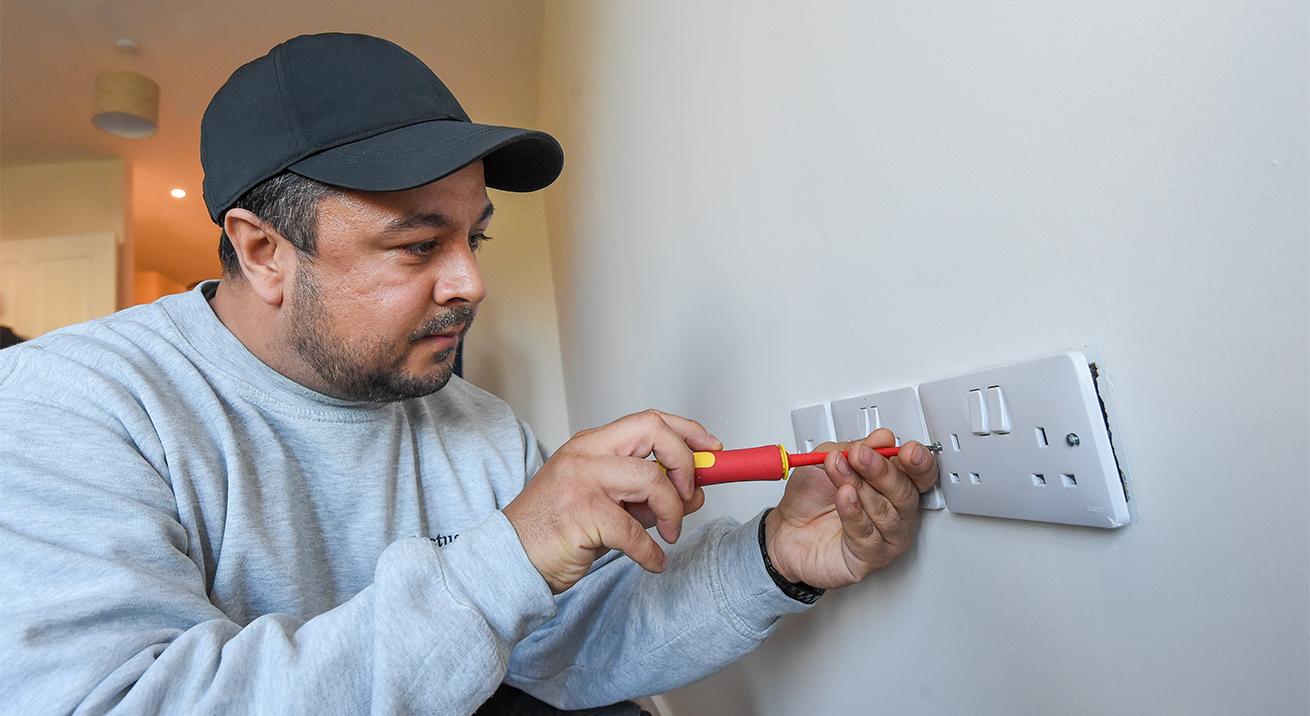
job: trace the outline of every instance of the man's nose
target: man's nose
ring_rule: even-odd
[[[486,291],[476,256],[470,246],[462,245],[451,250],[444,261],[439,262],[438,273],[434,286],[434,301],[439,305],[444,305],[454,302],[466,302],[477,305],[485,298]]]

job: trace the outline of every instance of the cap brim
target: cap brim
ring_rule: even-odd
[[[288,170],[333,186],[368,191],[394,191],[414,188],[443,178],[479,159],[483,159],[486,185],[491,188],[516,192],[536,191],[550,185],[563,169],[563,152],[559,143],[548,134],[539,131],[446,120],[437,120],[410,125],[323,151],[289,165]]]

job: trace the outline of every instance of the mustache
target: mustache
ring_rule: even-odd
[[[475,318],[476,310],[470,306],[460,306],[425,322],[420,329],[411,335],[411,340],[416,341],[428,335],[447,332],[451,329],[463,325],[466,330]]]

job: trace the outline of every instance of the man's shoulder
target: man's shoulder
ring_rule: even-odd
[[[540,446],[531,428],[518,417],[507,402],[459,377],[452,377],[450,382],[434,394],[409,402],[421,404],[419,410],[430,411],[424,418],[439,432],[440,439],[446,449],[462,458],[485,461],[497,453],[504,465],[515,465],[520,477],[526,456],[530,475],[540,464]]]
[[[0,350],[0,386],[6,389],[36,389],[45,394],[73,390],[80,386],[92,389],[103,388],[106,383],[120,383],[149,378],[171,354],[180,355],[182,338],[161,302],[127,308],[105,317],[61,328],[20,344]],[[100,378],[85,383],[86,378]]]
[[[458,376],[452,376],[447,385],[440,390],[417,401],[427,409],[439,414],[443,424],[467,422],[480,425],[499,424],[510,424],[517,425],[518,420],[510,406],[502,399]]]

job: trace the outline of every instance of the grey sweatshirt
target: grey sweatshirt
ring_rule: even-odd
[[[668,690],[709,674],[764,641],[779,616],[806,608],[774,587],[763,566],[756,538],[757,523],[713,522],[670,549],[669,570],[654,576],[613,552],[567,593],[553,597],[501,511],[545,461],[543,449],[503,402],[459,379],[429,397],[389,404],[350,403],[310,391],[264,365],[219,322],[206,301],[207,285],[0,352],[0,712],[364,713],[470,713],[504,681],[561,708],[582,708]]]

